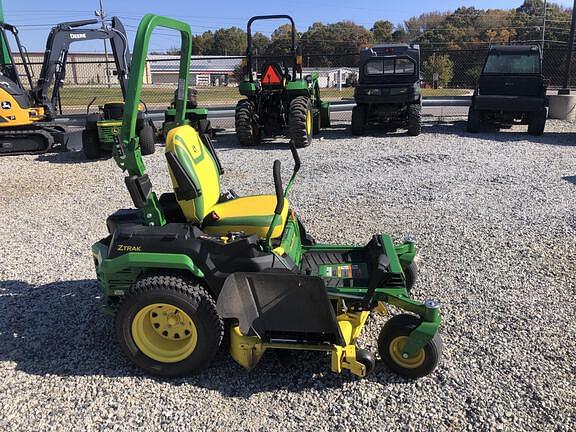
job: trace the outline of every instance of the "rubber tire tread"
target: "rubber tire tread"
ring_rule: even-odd
[[[235,128],[238,141],[241,146],[253,146],[259,144],[259,137],[255,136],[254,129],[255,106],[249,99],[243,99],[237,103],[235,111]]]
[[[417,368],[412,369],[404,368],[396,363],[390,358],[389,351],[389,344],[396,336],[407,336],[421,323],[421,319],[417,316],[406,314],[402,314],[394,316],[388,320],[381,330],[378,339],[378,352],[385,365],[391,370],[401,376],[413,379],[425,376],[431,373],[437,366],[441,358],[443,348],[440,336],[437,332],[432,340],[424,347],[426,353],[424,363]]]
[[[408,135],[412,136],[416,136],[420,135],[421,131],[421,106],[418,104],[413,104],[408,106],[408,114],[407,125]]]
[[[156,148],[155,143],[155,138],[156,134],[153,126],[146,122],[139,132],[139,142],[142,156],[150,155],[154,153]]]
[[[89,160],[93,160],[97,159],[101,157],[101,151],[99,139],[98,134],[96,129],[85,129],[82,133],[82,146],[85,157]]]
[[[467,132],[472,133],[477,133],[481,131],[482,125],[482,120],[480,112],[470,107],[469,109],[467,121]]]
[[[543,135],[547,116],[547,112],[546,108],[541,108],[543,109],[530,113],[529,115],[528,134],[535,136],[539,136]]]
[[[117,339],[124,354],[134,363],[145,371],[154,375],[166,377],[173,377],[189,375],[200,371],[208,367],[218,351],[223,339],[224,331],[224,325],[222,319],[217,315],[215,300],[206,289],[196,282],[181,275],[167,274],[152,274],[144,277],[136,281],[120,304],[115,317],[115,327]],[[184,309],[190,316],[190,309],[194,312],[193,320],[198,332],[198,343],[194,351],[188,358],[176,363],[164,363],[151,359],[140,351],[135,344],[131,335],[131,323],[138,310],[150,303],[161,302],[163,296],[168,297],[168,301],[177,302],[176,306]],[[144,302],[138,305],[143,296],[152,298],[149,302]]]
[[[362,104],[354,106],[352,113],[351,129],[352,135],[359,136],[364,135],[366,127],[366,116],[367,106]]]
[[[313,124],[311,134],[308,136],[306,125],[307,112],[310,111],[313,117],[311,103],[309,98],[305,96],[297,96],[290,102],[289,111],[289,137],[297,148],[301,148],[309,146],[312,141],[312,136],[314,128],[314,118],[312,118]]]

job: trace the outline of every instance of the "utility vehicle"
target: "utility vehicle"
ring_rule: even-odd
[[[473,95],[468,115],[467,130],[473,133],[481,131],[488,124],[501,128],[508,128],[515,124],[528,124],[528,134],[535,135],[543,135],[547,116],[547,100],[546,96],[547,86],[541,71],[541,52],[539,46],[515,46],[492,46],[489,51]]]
[[[380,125],[389,131],[395,131],[399,128],[406,128],[409,135],[418,136],[421,131],[421,109],[420,68],[420,50],[418,45],[396,44],[383,44],[362,50],[360,55],[359,78],[354,94],[356,105],[353,109],[351,130],[354,135],[364,135],[367,125]]]
[[[415,378],[431,373],[439,362],[442,347],[438,331],[441,320],[438,303],[432,300],[422,302],[412,299],[409,294],[416,277],[416,245],[410,240],[395,245],[389,235],[376,235],[364,246],[316,244],[306,231],[287,199],[301,164],[294,142],[290,147],[294,163],[293,174],[284,189],[282,182],[280,160],[273,163],[274,194],[239,197],[220,188],[220,162],[210,141],[186,123],[185,114],[189,77],[192,33],[188,23],[150,14],[144,17],[138,29],[130,72],[129,89],[120,142],[116,146],[114,156],[119,167],[126,172],[125,182],[136,208],[117,211],[106,219],[109,235],[94,244],[92,250],[98,280],[108,311],[115,315],[116,338],[127,357],[147,372],[163,376],[185,375],[208,367],[226,336],[232,358],[247,369],[253,368],[267,349],[309,350],[329,353],[331,368],[335,373],[347,369],[357,376],[365,376],[374,368],[375,358],[371,352],[357,347],[357,340],[371,312],[387,314],[387,304],[407,312],[390,318],[381,330],[378,340],[378,350],[384,363],[399,375]],[[179,84],[175,118],[179,125],[168,132],[165,155],[174,191],[156,197],[142,159],[136,129],[138,106],[150,35],[157,26],[179,31],[181,35]]]

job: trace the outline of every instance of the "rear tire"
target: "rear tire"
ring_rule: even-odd
[[[362,136],[365,132],[367,111],[367,106],[362,104],[354,106],[352,113],[351,130],[352,134],[356,136]]]
[[[482,125],[482,121],[481,112],[477,110],[470,107],[468,112],[467,129],[468,133],[476,133],[480,132]]]
[[[224,330],[223,322],[218,316],[214,300],[202,286],[179,275],[158,274],[145,277],[136,282],[118,308],[115,320],[116,335],[122,350],[131,361],[147,372],[156,375],[167,377],[184,376],[207,368],[217,352],[222,341]]]
[[[155,141],[156,134],[153,126],[146,122],[142,128],[139,133],[139,142],[142,155],[152,155],[155,151]]]
[[[309,146],[312,141],[312,136],[314,128],[314,115],[312,111],[312,106],[309,98],[305,96],[297,96],[290,102],[289,113],[289,137],[297,148],[301,148]]]
[[[253,103],[247,99],[238,101],[235,112],[235,128],[237,137],[240,145],[243,146],[252,146],[260,144],[261,137],[260,130],[256,122],[255,107]]]
[[[421,131],[421,106],[418,104],[408,105],[408,116],[407,123],[408,135],[412,136],[416,136],[420,135]]]
[[[101,149],[97,129],[85,129],[82,133],[82,144],[84,153],[86,158],[90,160],[94,160],[100,158],[101,154]]]
[[[528,120],[529,121],[528,128],[528,134],[535,136],[540,136],[544,133],[545,125],[547,117],[547,112],[546,107],[542,109],[534,112],[529,113]]]

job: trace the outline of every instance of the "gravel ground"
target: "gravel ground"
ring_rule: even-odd
[[[90,253],[90,244],[106,234],[105,217],[118,208],[131,205],[121,174],[111,160],[83,162],[80,153],[0,158],[1,205],[5,226],[0,236],[0,430],[164,430],[183,429],[270,430],[576,430],[576,322],[574,305],[576,272],[576,126],[551,120],[543,137],[535,138],[515,129],[497,134],[466,135],[463,123],[426,125],[422,136],[413,138],[397,134],[352,139],[345,127],[331,129],[301,153],[304,165],[291,201],[310,231],[321,241],[366,243],[374,232],[389,232],[399,239],[408,231],[418,239],[421,252],[421,277],[413,294],[418,298],[436,298],[442,300],[444,356],[441,366],[431,376],[412,382],[399,378],[381,366],[367,379],[329,373],[329,359],[321,353],[298,353],[292,368],[281,367],[274,355],[267,355],[250,375],[225,356],[218,358],[213,367],[201,375],[175,380],[159,380],[142,374],[124,359],[113,339],[111,318],[102,314]],[[227,172],[223,182],[240,194],[272,192],[272,161],[281,158],[286,176],[291,166],[286,146],[271,143],[256,149],[238,149],[233,134],[221,135],[216,144]],[[162,151],[146,158],[157,192],[169,189]],[[382,319],[370,319],[362,343],[373,350]]]

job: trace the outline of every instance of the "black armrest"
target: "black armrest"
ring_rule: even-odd
[[[275,189],[276,194],[277,202],[275,210],[275,214],[281,215],[284,205],[284,199],[282,182],[281,175],[281,163],[279,160],[275,160],[273,166],[273,173]]]

